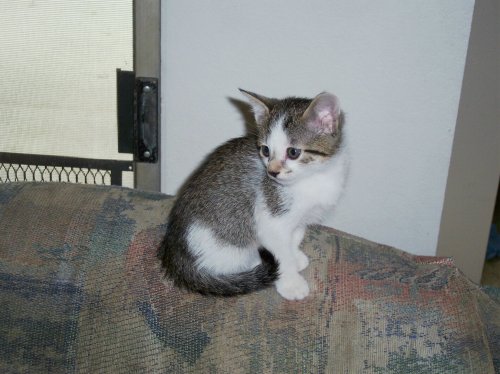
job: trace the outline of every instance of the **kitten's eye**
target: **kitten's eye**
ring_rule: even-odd
[[[291,147],[287,149],[287,156],[291,159],[293,160],[298,158],[300,156],[301,152],[301,150],[296,148]]]
[[[260,147],[260,151],[262,156],[267,158],[268,156],[269,158],[270,152],[269,147],[265,145],[263,145]]]

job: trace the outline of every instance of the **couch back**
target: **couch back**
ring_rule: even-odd
[[[0,372],[83,372],[88,373],[131,372],[270,373],[423,373],[492,373],[499,362],[500,308],[460,273],[449,259],[419,257],[318,226],[309,229],[302,247],[312,261],[304,274],[311,286],[311,296],[300,302],[284,301],[273,288],[237,298],[206,297],[177,290],[163,275],[156,257],[156,250],[164,232],[166,219],[173,200],[169,196],[123,188],[53,183],[13,183],[0,186]]]

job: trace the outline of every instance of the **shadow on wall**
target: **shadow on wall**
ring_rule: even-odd
[[[251,106],[245,101],[236,98],[228,97],[228,101],[236,108],[241,115],[244,121],[246,134],[255,134],[257,129],[253,113],[252,114]]]

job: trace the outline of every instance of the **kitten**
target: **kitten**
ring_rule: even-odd
[[[319,223],[324,212],[336,203],[343,189],[346,171],[347,159],[343,144],[343,115],[337,97],[328,93],[322,93],[312,99],[290,97],[281,100],[268,98],[246,91],[240,90],[248,98],[256,120],[257,134],[230,140],[211,153],[180,190],[169,216],[167,230],[159,251],[159,257],[167,275],[178,286],[205,294],[229,296],[247,293],[275,284],[278,292],[285,298],[291,300],[304,299],[309,293],[308,283],[299,273],[308,266],[308,258],[299,248],[308,224]]]

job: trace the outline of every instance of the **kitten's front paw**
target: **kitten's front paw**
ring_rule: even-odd
[[[286,299],[291,300],[300,300],[306,297],[309,293],[309,287],[306,280],[299,274],[286,274],[281,276],[276,283],[277,292]]]
[[[298,251],[295,251],[294,256],[296,261],[296,265],[297,269],[299,272],[305,269],[309,264],[309,260],[306,254],[300,250],[296,250]]]

